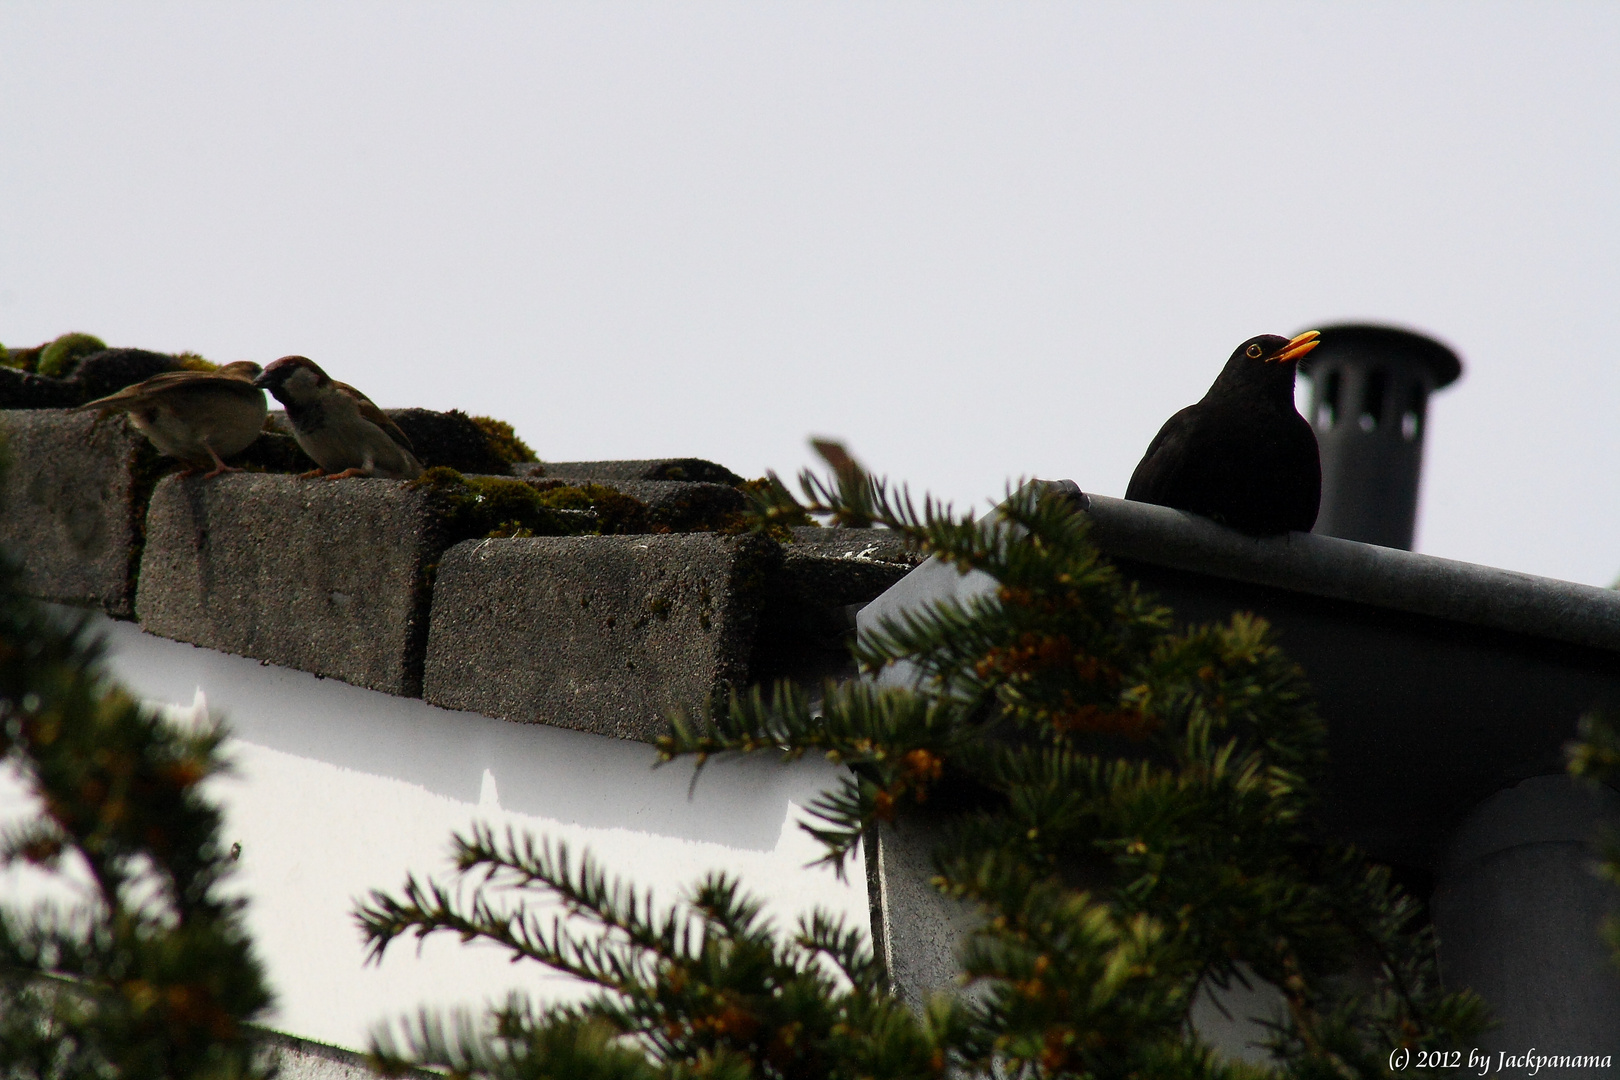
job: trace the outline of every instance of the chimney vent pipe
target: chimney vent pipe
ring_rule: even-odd
[[[1400,328],[1368,324],[1343,324],[1322,327],[1319,347],[1301,360],[1300,370],[1312,383],[1308,420],[1313,424],[1320,448],[1323,477],[1322,501],[1314,533],[1407,550],[1411,549],[1414,532],[1429,394],[1457,380],[1463,369],[1456,352],[1430,337]]]

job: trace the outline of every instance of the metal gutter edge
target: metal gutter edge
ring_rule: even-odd
[[[1324,597],[1397,610],[1620,653],[1620,592],[1335,538],[1297,532],[1274,538],[1253,538],[1193,514],[1154,505],[1088,494],[1093,541],[1109,556]]]

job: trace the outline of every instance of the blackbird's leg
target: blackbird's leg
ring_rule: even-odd
[[[327,476],[326,471],[322,468],[318,467],[297,475],[301,479],[319,478]]]
[[[356,467],[352,467],[341,472],[324,476],[328,480],[338,480],[347,478],[369,476],[366,470]]]

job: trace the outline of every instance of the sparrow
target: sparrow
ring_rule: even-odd
[[[1308,331],[1291,339],[1274,335],[1255,336],[1238,346],[1203,399],[1173,415],[1161,428],[1132,475],[1125,498],[1193,512],[1257,537],[1312,529],[1319,511],[1321,480],[1319,452],[1314,430],[1295,408],[1294,389],[1297,361],[1317,346],[1318,331]]]
[[[351,386],[331,379],[319,366],[304,356],[285,356],[268,365],[253,383],[269,392],[285,407],[297,444],[319,467],[305,476],[325,476],[330,479],[367,476],[395,479],[414,479],[423,471],[408,438],[367,396]]]
[[[252,381],[262,372],[259,364],[240,360],[213,371],[178,370],[160,373],[99,399],[77,406],[78,410],[122,411],[128,413],[132,423],[161,454],[182,460],[186,465],[183,476],[212,465],[204,479],[239,470],[225,464],[222,459],[245,450],[260,435],[267,415],[265,395]]]

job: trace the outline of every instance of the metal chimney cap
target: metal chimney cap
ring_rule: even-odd
[[[1317,348],[1299,361],[1299,372],[1308,375],[1315,364],[1349,353],[1395,356],[1426,367],[1434,377],[1434,388],[1438,389],[1458,380],[1462,370],[1461,358],[1450,348],[1429,336],[1397,327],[1372,324],[1351,323],[1318,327],[1321,335]]]

